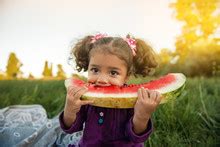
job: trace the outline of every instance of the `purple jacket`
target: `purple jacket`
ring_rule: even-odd
[[[83,124],[85,121],[85,126],[82,138],[81,139],[79,145],[85,147],[97,147],[102,146],[106,147],[109,146],[114,147],[112,146],[127,147],[139,147],[144,146],[144,141],[146,141],[152,131],[152,124],[151,119],[148,123],[147,128],[142,134],[138,135],[133,132],[133,128],[132,119],[134,113],[133,109],[121,109],[105,108],[87,105],[81,107],[80,111],[77,113],[77,117],[75,121],[70,128],[65,127],[63,120],[63,112],[61,113],[59,118],[61,127],[63,131],[70,134],[79,131],[83,130]]]

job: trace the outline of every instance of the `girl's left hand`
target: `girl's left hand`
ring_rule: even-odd
[[[152,113],[155,111],[161,100],[161,96],[159,92],[146,89],[142,88],[141,87],[138,91],[138,98],[134,107],[134,116],[142,119],[149,119]]]

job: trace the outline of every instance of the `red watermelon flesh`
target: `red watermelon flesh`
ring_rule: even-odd
[[[96,104],[94,105],[98,106],[114,108],[132,108],[137,98],[137,92],[140,87],[144,87],[146,89],[154,90],[159,92],[163,95],[167,95],[171,96],[169,94],[174,92],[184,86],[186,79],[184,75],[180,73],[171,73],[169,74],[164,76],[160,78],[146,83],[140,84],[134,84],[118,87],[120,86],[111,86],[103,87],[97,86],[93,84],[87,84],[83,81],[79,79],[67,79],[65,82],[65,86],[67,87],[71,85],[80,86],[82,86],[87,85],[88,89],[88,93],[87,91],[82,97],[82,99],[90,99],[97,100]],[[163,98],[161,102],[162,103],[166,102],[166,98]],[[105,104],[105,100],[107,104]]]

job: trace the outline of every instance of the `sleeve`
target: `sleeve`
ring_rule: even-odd
[[[59,122],[62,130],[67,133],[69,134],[80,131],[83,129],[83,124],[85,121],[87,116],[85,115],[87,115],[85,106],[82,106],[80,110],[77,114],[76,119],[73,124],[72,124],[70,128],[66,127],[63,120],[63,116],[64,112],[61,113],[59,117]]]
[[[147,127],[145,131],[140,135],[135,134],[135,132],[133,130],[133,124],[132,120],[133,116],[128,122],[126,125],[126,129],[125,131],[126,135],[132,142],[139,143],[146,141],[152,132],[153,131],[153,127],[151,119],[149,119]]]

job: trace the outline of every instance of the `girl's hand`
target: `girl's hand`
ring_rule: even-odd
[[[68,86],[66,99],[65,110],[66,110],[71,114],[76,114],[80,109],[82,105],[85,105],[93,103],[91,102],[93,101],[89,101],[83,100],[83,102],[80,98],[83,94],[87,92],[87,88],[86,87],[82,87],[70,86],[69,88]]]
[[[134,116],[138,118],[145,119],[143,120],[148,120],[159,104],[161,100],[161,96],[159,92],[154,91],[145,89],[144,88],[140,88],[138,91],[138,98],[134,107]]]
[[[66,101],[64,109],[64,124],[65,122],[66,126],[70,126],[75,120],[76,116],[76,113],[79,112],[80,109],[82,105],[85,105],[93,103],[93,101],[85,100],[81,100],[80,98],[83,94],[87,92],[87,88],[86,87],[82,87],[70,86],[69,88],[68,86],[67,92]]]
[[[146,130],[148,122],[152,113],[154,112],[156,108],[159,104],[161,100],[161,97],[159,93],[155,91],[147,90],[143,88],[140,88],[138,91],[138,98],[134,107],[133,126],[134,124],[133,129],[136,134],[140,134],[145,130]]]

